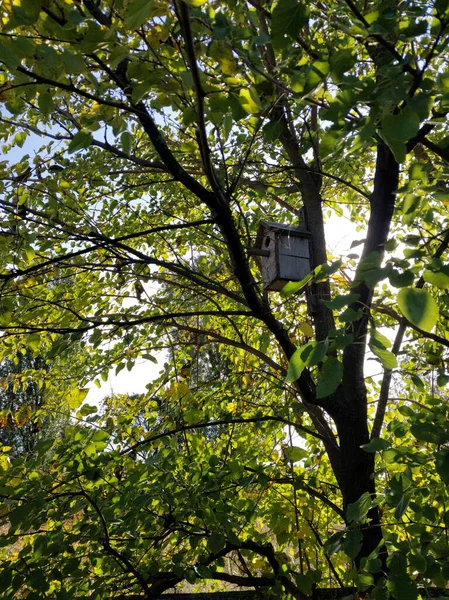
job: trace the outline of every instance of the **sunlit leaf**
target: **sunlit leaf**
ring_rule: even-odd
[[[439,310],[435,300],[430,293],[423,289],[411,288],[402,288],[398,294],[398,305],[403,315],[413,324],[425,331],[431,331],[437,322],[439,317]]]
[[[254,87],[250,88],[241,88],[239,95],[239,100],[241,105],[246,112],[252,114],[257,114],[261,112],[262,106],[261,102],[256,89]]]
[[[442,266],[439,271],[425,270],[423,277],[425,281],[431,284],[440,289],[449,289],[449,266]]]
[[[85,398],[89,390],[85,389],[74,389],[69,392],[66,399],[68,406],[72,409],[76,409],[81,405]]]

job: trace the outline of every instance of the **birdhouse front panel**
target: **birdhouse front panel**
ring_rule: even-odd
[[[287,281],[298,281],[304,278],[310,271],[309,239],[293,236],[288,236],[282,235],[279,239],[278,249],[279,279]]]
[[[310,271],[309,239],[311,235],[304,228],[264,221],[260,223],[256,249],[259,251],[261,271],[265,289],[280,291],[288,281],[301,281]]]

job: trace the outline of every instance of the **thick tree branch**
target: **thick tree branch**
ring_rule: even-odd
[[[103,530],[104,535],[103,546],[106,552],[113,556],[124,572],[134,576],[144,592],[148,594],[149,590],[147,583],[142,575],[134,566],[129,559],[111,545],[107,523],[104,516],[97,503],[83,488],[80,483],[82,494],[87,501],[93,508],[99,519]]]
[[[303,431],[309,435],[318,439],[323,440],[321,435],[292,421],[284,418],[273,416],[266,416],[247,418],[236,418],[202,422],[189,425],[182,425],[171,430],[152,435],[138,442],[121,452],[123,455],[132,453],[138,449],[165,437],[169,437],[187,431],[224,425],[252,423],[271,422],[275,421],[286,425],[290,425]]]
[[[204,103],[205,93],[201,81],[200,74],[196,58],[195,51],[190,22],[189,8],[183,0],[179,0],[176,4],[181,29],[185,44],[186,54],[187,60],[192,76],[196,99],[197,127],[197,136],[205,174],[211,187],[217,194],[221,195],[221,188],[218,182],[211,159],[211,153],[208,141],[205,119],[205,110]]]
[[[312,269],[327,262],[325,237],[322,209],[322,199],[314,179],[301,155],[299,146],[295,138],[292,134],[284,111],[284,107],[280,106],[277,110],[277,116],[282,128],[280,139],[293,167],[294,173],[298,181],[298,188],[301,194],[304,206],[306,225],[311,234],[311,265]],[[313,310],[313,315],[317,339],[322,340],[326,338],[330,330],[335,329],[335,324],[332,311],[320,303],[320,299],[330,300],[330,290],[329,281],[314,285],[312,290],[315,300]]]
[[[331,500],[323,493],[305,484],[300,477],[271,477],[268,475],[270,481],[274,483],[297,486],[297,488],[305,491],[312,496],[320,500],[330,508],[344,520],[345,518],[345,514],[341,508]],[[245,467],[245,470],[255,473],[259,473],[258,470],[247,467]]]
[[[368,322],[368,311],[371,305],[374,290],[368,286],[364,280],[364,269],[366,269],[366,262],[377,255],[379,264],[384,254],[384,246],[388,238],[392,218],[395,206],[396,195],[399,179],[399,165],[396,161],[391,151],[385,143],[379,142],[377,149],[377,157],[374,178],[374,187],[370,202],[371,210],[365,244],[355,277],[353,292],[359,294],[359,300],[351,307],[357,311],[363,306],[363,311],[359,320],[355,321],[348,329],[353,336],[353,343],[344,349],[344,369],[347,377],[346,384],[349,390],[355,386],[364,388],[363,376],[365,347]]]
[[[260,359],[269,366],[277,371],[285,374],[285,369],[264,353],[257,349],[242,342],[240,342],[224,336],[214,331],[207,330],[177,323],[174,324],[177,330],[188,331],[197,334],[204,335],[226,345],[236,347],[244,350],[252,354]]]
[[[388,41],[379,34],[369,33],[370,25],[359,10],[356,5],[352,0],[344,0],[346,4],[350,9],[353,14],[364,26],[368,30],[369,36],[373,38],[397,60],[403,70],[404,71],[410,74],[415,78],[419,78],[420,71],[414,68],[408,63],[405,61],[392,43]]]
[[[112,23],[111,17],[102,12],[100,8],[100,2],[96,2],[95,0],[82,0],[85,7],[92,15],[98,22],[100,24],[106,27],[111,27]]]
[[[445,161],[449,163],[449,146],[442,148],[424,136],[419,140],[421,144],[430,150]]]

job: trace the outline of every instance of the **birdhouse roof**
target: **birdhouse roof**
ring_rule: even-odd
[[[290,224],[286,224],[268,221],[260,221],[255,246],[258,248],[262,247],[263,238],[268,231],[275,231],[280,233],[281,235],[297,237],[310,237],[310,232],[306,230],[306,228],[302,226],[295,226]]]

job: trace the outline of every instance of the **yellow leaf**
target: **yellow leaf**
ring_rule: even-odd
[[[8,457],[5,455],[0,455],[0,469],[2,469],[4,471],[8,470],[10,466],[10,462]]]
[[[227,57],[218,60],[221,69],[224,74],[229,76],[234,74],[236,72],[237,68],[237,64],[236,60],[232,57],[233,58]]]
[[[251,114],[257,114],[261,111],[262,107],[257,91],[253,88],[241,88],[239,95],[239,100],[241,105],[245,111]]]
[[[187,383],[185,382],[179,382],[176,384],[177,390],[179,393],[184,395],[188,393],[189,391],[189,387]]]
[[[88,392],[88,388],[83,388],[79,389],[78,388],[71,390],[68,394],[66,398],[69,408],[73,409],[77,409],[81,405],[85,398]]]
[[[188,5],[196,8],[201,6],[207,2],[207,0],[184,0],[187,5],[188,3]]]
[[[14,418],[16,423],[19,428],[23,426],[28,422],[29,422],[32,416],[33,411],[31,405],[23,405],[15,412]]]
[[[307,322],[303,322],[298,325],[298,327],[303,334],[308,337],[313,337],[314,335],[314,331],[311,325]]]
[[[348,282],[347,281],[342,275],[339,275],[338,273],[333,276],[334,281],[335,281],[338,283],[343,285],[347,285]]]

